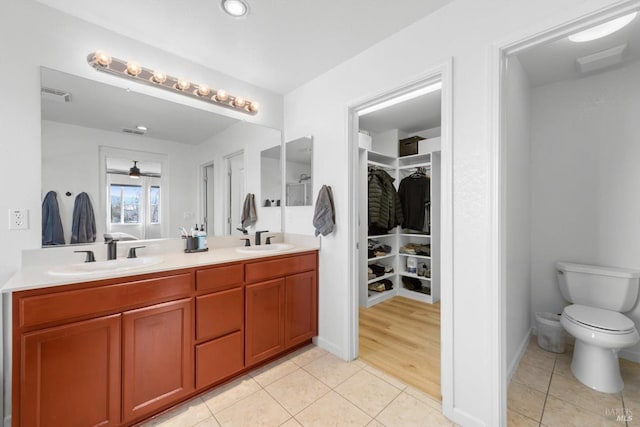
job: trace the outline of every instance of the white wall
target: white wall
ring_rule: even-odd
[[[525,71],[516,57],[509,57],[504,81],[505,141],[506,172],[505,181],[506,247],[505,283],[506,299],[507,364],[510,374],[515,368],[522,351],[526,346],[531,324],[531,285],[530,281],[531,231],[531,193],[530,128],[530,83]]]
[[[0,146],[0,180],[2,187],[0,202],[0,224],[6,224],[9,208],[27,208],[30,212],[30,229],[26,231],[8,231],[6,225],[0,228],[0,283],[4,283],[19,267],[21,250],[38,247],[41,241],[40,108],[40,65],[121,87],[131,86],[131,82],[103,73],[98,73],[85,62],[87,54],[98,49],[105,49],[115,56],[125,59],[134,59],[151,67],[157,66],[191,78],[195,81],[203,81],[260,102],[262,111],[254,117],[193,100],[183,96],[141,85],[134,85],[137,91],[232,117],[277,128],[282,128],[282,97],[232,77],[185,60],[157,49],[56,11],[31,0],[3,0],[0,18],[0,80],[10,83],[3,85],[3,96],[0,102],[0,126],[3,136]],[[31,172],[22,176],[19,186],[12,184],[21,169],[26,168]]]
[[[227,168],[224,157],[244,149],[245,175],[245,193],[254,193],[258,219],[252,231],[259,230],[282,231],[281,208],[264,207],[261,192],[261,151],[281,144],[283,134],[279,130],[244,122],[238,122],[206,141],[197,146],[195,168],[199,168],[204,164],[214,161],[214,185],[216,197],[216,203],[214,207],[214,235],[224,235],[225,217],[225,204],[218,201],[224,197],[227,177]],[[236,233],[235,228],[240,226],[240,218],[233,218],[234,235]],[[266,178],[274,172],[270,171]],[[243,201],[246,194],[242,194]]]
[[[623,68],[576,80],[552,84],[534,89],[532,93],[532,181],[533,204],[532,208],[532,311],[560,312],[567,303],[561,297],[554,274],[554,263],[559,260],[598,264],[640,269],[640,168],[638,164],[640,156],[640,61]],[[622,354],[640,362],[640,344]],[[640,309],[637,303],[630,315],[640,329]]]
[[[335,233],[323,238],[319,262],[319,344],[345,358],[349,355],[349,336],[348,319],[350,310],[349,255],[349,182],[348,105],[366,100],[416,79],[453,56],[453,232],[453,311],[455,330],[453,341],[454,392],[452,418],[464,425],[498,425],[498,396],[491,370],[496,325],[491,322],[493,301],[489,298],[496,283],[489,283],[491,226],[490,203],[490,164],[491,72],[490,54],[492,45],[529,29],[531,33],[560,24],[611,2],[591,0],[544,0],[533,2],[522,0],[457,0],[288,94],[285,98],[285,141],[300,135],[314,135],[314,181],[317,186],[331,185],[334,191],[337,227]],[[306,219],[286,213],[285,228],[311,221],[312,209]]]
[[[116,132],[112,132],[48,121],[42,121],[42,185],[41,198],[50,190],[56,191],[67,245],[70,241],[72,213],[76,195],[83,191],[89,194],[96,214],[97,242],[101,242],[103,234],[106,230],[105,214],[100,208],[99,150],[101,146],[167,155],[170,169],[161,172],[169,178],[169,223],[167,229],[170,233],[167,237],[178,237],[177,226],[184,225],[188,230],[190,224],[196,222],[197,218],[185,220],[185,213],[195,213],[197,202],[197,170],[193,167],[195,147],[191,145]],[[64,196],[67,191],[73,193],[71,197]]]

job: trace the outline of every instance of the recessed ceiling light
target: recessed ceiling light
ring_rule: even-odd
[[[598,39],[609,35],[620,30],[627,25],[637,16],[638,12],[637,11],[612,20],[588,29],[571,35],[568,37],[571,42],[586,42]]]
[[[248,5],[244,0],[222,0],[222,7],[223,11],[234,18],[238,18],[243,17],[247,15],[249,10]]]
[[[149,129],[145,126],[139,125],[135,127],[137,128],[136,129],[142,132],[145,132]]]

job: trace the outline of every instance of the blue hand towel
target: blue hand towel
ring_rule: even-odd
[[[96,226],[93,208],[89,197],[87,193],[81,192],[75,199],[73,214],[72,231],[71,243],[90,243],[96,241]]]
[[[59,207],[57,200],[57,195],[55,191],[49,191],[43,200],[42,207],[42,246],[55,245],[64,245],[65,241],[62,224],[60,216]]]

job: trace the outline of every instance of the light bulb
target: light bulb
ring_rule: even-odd
[[[222,90],[218,90],[216,93],[216,99],[221,102],[224,102],[228,100],[229,96],[229,95],[226,91]]]
[[[152,76],[152,80],[157,83],[161,84],[165,82],[167,78],[166,74],[162,72],[158,71],[154,71]]]
[[[190,82],[186,80],[182,79],[178,79],[177,83],[176,84],[177,88],[184,91],[190,87]]]
[[[102,51],[97,51],[94,56],[96,62],[100,65],[105,67],[111,64],[112,60],[111,56],[106,53]]]
[[[249,105],[249,110],[253,112],[257,112],[259,109],[259,103],[254,101],[251,101]]]
[[[138,63],[132,62],[128,62],[126,66],[126,72],[131,75],[133,76],[137,76],[142,72],[142,68],[141,67]]]
[[[207,96],[210,94],[211,90],[207,85],[199,85],[197,90],[197,94],[201,96]]]
[[[245,106],[246,102],[246,101],[244,98],[240,97],[236,97],[234,100],[234,105],[241,108]]]

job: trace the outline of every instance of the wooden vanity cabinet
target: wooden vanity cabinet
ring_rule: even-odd
[[[71,427],[102,426],[120,426],[121,355],[120,348],[120,315],[112,315],[84,321],[76,322],[23,334],[20,338],[21,356],[20,387],[20,412],[13,412],[14,425],[19,418],[21,426],[67,426]],[[71,420],[68,414],[74,414]]]
[[[61,426],[120,426],[135,418],[142,418],[194,391],[193,366],[193,273],[161,274],[141,276],[137,279],[114,279],[13,293],[13,390],[12,425],[30,427]]]
[[[199,294],[196,298],[196,344],[195,348],[196,362],[196,388],[201,389],[230,377],[244,369],[244,267],[242,263],[231,265],[200,270],[196,271],[196,287]]]
[[[246,366],[254,365],[317,335],[317,253],[311,253],[246,264],[246,281],[253,280],[258,283],[246,284],[246,307],[245,360]]]
[[[194,368],[192,338],[192,297],[155,305],[122,313],[122,358],[123,422],[132,421],[163,407],[192,392],[195,387],[193,375]]]
[[[315,251],[207,267],[202,267],[15,292],[12,296],[13,389],[12,406],[12,425],[29,427],[68,426],[131,426],[213,386],[245,372],[257,364],[273,358],[317,335],[317,255]]]

